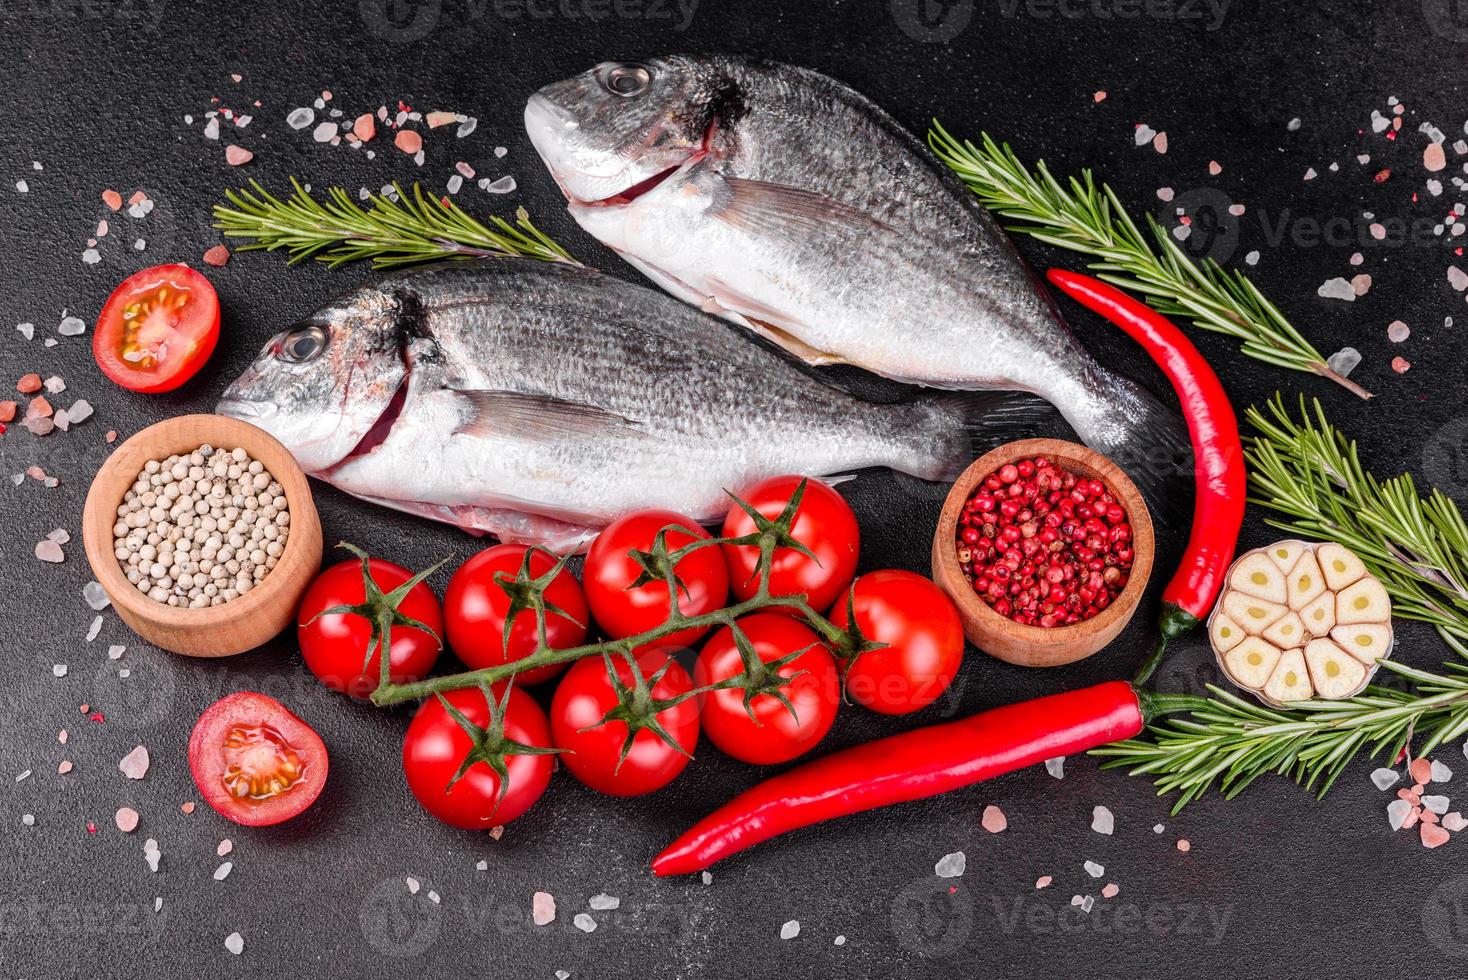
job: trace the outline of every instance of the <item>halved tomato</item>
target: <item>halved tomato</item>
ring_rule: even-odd
[[[276,700],[261,693],[246,691],[229,695],[210,706],[197,721],[189,740],[188,757],[193,780],[207,803],[227,819],[246,826],[266,826],[286,821],[308,808],[320,795],[328,774],[329,762],[326,747],[315,731]]]
[[[218,341],[220,318],[218,296],[205,276],[184,264],[168,264],[145,269],[128,277],[113,291],[103,307],[93,334],[94,356],[103,374],[120,386],[137,392],[155,393],[173,390],[189,380],[210,357]]]

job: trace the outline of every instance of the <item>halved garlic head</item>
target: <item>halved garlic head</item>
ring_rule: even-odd
[[[1347,654],[1330,639],[1315,639],[1306,647],[1304,656],[1307,663],[1312,684],[1319,695],[1326,699],[1337,699],[1347,697],[1356,692],[1366,679],[1366,668],[1361,662]]]
[[[1265,694],[1276,702],[1284,703],[1309,700],[1312,696],[1313,691],[1304,656],[1300,649],[1292,649],[1282,654],[1279,661],[1263,689]]]
[[[1316,551],[1329,589],[1338,592],[1367,575],[1367,570],[1359,558],[1343,546],[1332,543],[1322,544]]]
[[[1257,635],[1285,614],[1289,610],[1285,606],[1234,591],[1225,594],[1223,608],[1224,612],[1242,626],[1246,633]]]
[[[1210,629],[1210,636],[1215,650],[1221,653],[1225,653],[1240,643],[1247,635],[1239,625],[1223,613],[1219,612],[1214,616]]]
[[[1380,658],[1387,656],[1390,651],[1392,643],[1392,628],[1386,624],[1357,624],[1337,627],[1331,631],[1330,638],[1348,653],[1365,664],[1372,665]]]
[[[1285,575],[1270,559],[1261,554],[1254,554],[1238,561],[1229,577],[1229,584],[1234,589],[1272,603],[1281,604],[1287,602],[1287,587]]]
[[[1227,585],[1209,620],[1209,638],[1220,666],[1230,679],[1265,702],[1276,706],[1315,698],[1338,699],[1357,695],[1369,682],[1380,662],[1392,653],[1391,598],[1383,585],[1349,549],[1337,544],[1287,540],[1240,555],[1228,572]]]
[[[1231,677],[1242,686],[1257,690],[1266,684],[1280,659],[1282,651],[1258,637],[1248,637],[1225,656],[1226,668]]]

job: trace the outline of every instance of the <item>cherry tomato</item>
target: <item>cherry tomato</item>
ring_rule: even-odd
[[[611,638],[624,638],[655,628],[667,621],[669,606],[668,588],[665,582],[648,582],[634,589],[627,588],[643,571],[629,554],[631,550],[650,551],[658,531],[672,524],[681,529],[666,534],[668,551],[710,536],[695,521],[668,510],[643,510],[624,516],[603,530],[591,546],[583,573],[585,593],[593,616]],[[710,545],[686,555],[674,569],[681,586],[678,592],[679,610],[685,615],[698,615],[722,608],[728,595],[728,573],[719,548]],[[706,629],[683,629],[658,642],[663,647],[692,646]]]
[[[216,290],[202,274],[180,263],[152,267],[131,275],[115,288],[103,306],[93,336],[94,356],[102,372],[116,384],[139,393],[169,392],[185,383],[200,369],[214,351],[219,335],[220,313]]]
[[[266,826],[286,821],[308,808],[319,796],[327,779],[329,764],[327,749],[316,731],[274,699],[261,693],[246,691],[232,694],[210,705],[196,722],[188,744],[187,754],[193,779],[205,801],[225,818],[246,826]]]
[[[502,799],[500,777],[486,760],[475,761],[455,782],[455,776],[476,742],[434,696],[425,700],[408,727],[403,744],[403,765],[409,788],[422,806],[444,823],[464,829],[486,829],[511,822],[531,807],[548,787],[553,767],[551,754],[522,754],[507,746],[503,757],[508,777]],[[544,712],[528,694],[515,687],[506,702],[503,738],[523,746],[550,747],[549,726]],[[482,690],[475,688],[451,691],[443,697],[481,731],[490,727],[491,709]],[[503,696],[503,689],[494,692],[497,699]]]
[[[445,592],[444,602],[449,644],[461,660],[473,670],[495,666],[526,657],[535,652],[537,637],[535,613],[525,609],[516,614],[507,655],[504,644],[504,627],[511,600],[495,578],[500,573],[513,580],[522,567],[528,546],[502,543],[479,552],[456,571]],[[580,645],[586,638],[589,612],[582,589],[568,569],[563,568],[545,591],[545,600],[570,616],[547,613],[547,640],[551,648],[563,649]],[[566,666],[559,663],[516,674],[516,684],[536,684],[558,675]],[[529,574],[536,578],[552,570],[556,561],[542,550],[533,552]]]
[[[840,697],[839,671],[834,659],[811,629],[789,616],[763,612],[738,620],[762,662],[769,663],[808,647],[805,653],[778,669],[779,676],[793,679],[781,689],[795,710],[795,716],[775,697],[767,693],[756,694],[750,703],[754,720],[744,708],[744,689],[730,688],[704,694],[703,725],[710,740],[727,755],[756,765],[785,762],[810,750],[827,734],[835,719]],[[695,666],[695,682],[700,688],[740,673],[744,667],[731,631],[727,626],[714,635],[701,652]]]
[[[815,556],[814,560],[792,548],[779,548],[774,551],[769,594],[779,596],[806,594],[808,604],[815,610],[828,609],[855,576],[859,553],[859,532],[855,515],[844,499],[826,483],[808,479],[791,531],[792,536]],[[803,478],[799,476],[779,476],[761,481],[739,496],[765,518],[772,520],[780,516]],[[738,599],[746,600],[757,592],[761,581],[756,572],[760,555],[759,547],[723,545],[723,551],[729,570],[731,588]],[[737,504],[731,508],[722,528],[722,537],[740,537],[756,532],[755,521]],[[794,609],[771,610],[795,615]]]
[[[950,599],[932,582],[919,574],[898,570],[879,570],[860,576],[853,585],[857,625],[868,640],[889,644],[884,648],[860,653],[846,669],[845,688],[849,698],[883,714],[903,714],[916,711],[937,699],[955,677],[963,654],[964,638],[960,618]],[[831,623],[843,628],[848,627],[847,596],[840,597],[830,612]]]
[[[364,663],[375,626],[366,616],[346,613],[318,614],[331,607],[360,605],[367,599],[361,561],[348,559],[320,574],[305,594],[297,614],[298,640],[307,666],[326,686],[359,699],[367,699],[378,684],[381,666],[380,644],[374,647],[370,661]],[[425,582],[417,583],[397,606],[399,614],[427,625],[434,634],[407,625],[393,625],[389,650],[390,677],[393,683],[406,683],[424,678],[432,668],[440,652],[443,621],[438,600]],[[391,593],[414,575],[402,566],[372,557],[367,564],[373,581],[382,593]]]
[[[692,698],[657,713],[656,720],[683,751],[679,750],[645,727],[636,732],[625,759],[620,755],[629,729],[625,721],[600,722],[618,703],[618,696],[611,684],[602,657],[587,657],[575,663],[556,689],[551,708],[552,735],[558,748],[568,750],[559,758],[578,780],[597,791],[617,796],[644,795],[665,786],[684,770],[696,745],[700,729],[697,700]],[[655,699],[669,699],[690,691],[693,685],[686,671],[663,650],[653,649],[638,653],[637,662],[644,679],[650,678],[666,664],[668,668],[650,690]],[[633,683],[632,671],[624,658],[613,657],[620,681],[630,689]]]

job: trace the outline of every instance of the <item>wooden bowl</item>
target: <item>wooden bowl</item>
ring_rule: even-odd
[[[173,418],[146,428],[125,441],[105,462],[93,480],[85,504],[82,530],[85,548],[93,573],[121,617],[141,638],[161,648],[189,656],[216,657],[237,654],[263,644],[292,624],[300,599],[321,565],[322,531],[306,477],[287,449],[270,435],[247,423],[223,416],[200,414]],[[290,533],[277,565],[249,592],[223,605],[196,609],[172,607],[147,597],[128,581],[114,553],[113,529],[119,504],[147,461],[192,451],[205,444],[227,449],[242,448],[265,466],[285,491],[291,517]]]
[[[1154,534],[1149,512],[1137,488],[1119,467],[1102,455],[1082,445],[1056,439],[1029,439],[1008,443],[984,455],[961,474],[946,497],[932,545],[932,577],[957,605],[968,641],[994,657],[1020,666],[1053,667],[1084,659],[1110,643],[1131,619],[1145,590],[1154,559]],[[1006,464],[1024,458],[1042,455],[1052,458],[1061,468],[1088,479],[1097,479],[1107,486],[1126,510],[1133,530],[1133,564],[1126,587],[1106,608],[1090,619],[1068,626],[1046,628],[1017,623],[999,614],[974,594],[959,564],[955,543],[957,525],[964,504],[980,481]]]

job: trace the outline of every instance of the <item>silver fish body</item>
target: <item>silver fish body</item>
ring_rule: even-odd
[[[834,474],[872,466],[887,466],[929,479],[951,475],[972,459],[976,431],[987,430],[993,439],[1049,410],[1039,400],[962,395],[928,396],[892,405],[871,404],[822,382],[807,369],[661,293],[586,269],[526,260],[500,259],[442,265],[390,276],[354,291],[269,341],[255,362],[226,392],[218,410],[246,419],[280,437],[311,474],[363,499],[514,540],[571,551],[619,515],[644,507],[666,507],[708,521],[728,508],[726,492],[775,473]]]
[[[1021,390],[1036,393],[1054,404],[1086,443],[1125,464],[1175,457],[1187,442],[1179,420],[1140,387],[1099,365],[1078,343],[1007,237],[977,201],[920,142],[868,99],[835,80],[804,68],[728,57],[671,56],[640,63],[606,64],[539,90],[526,104],[526,131],[567,197],[574,220],[675,296],[760,333],[813,364],[846,362],[897,380],[944,388]]]

